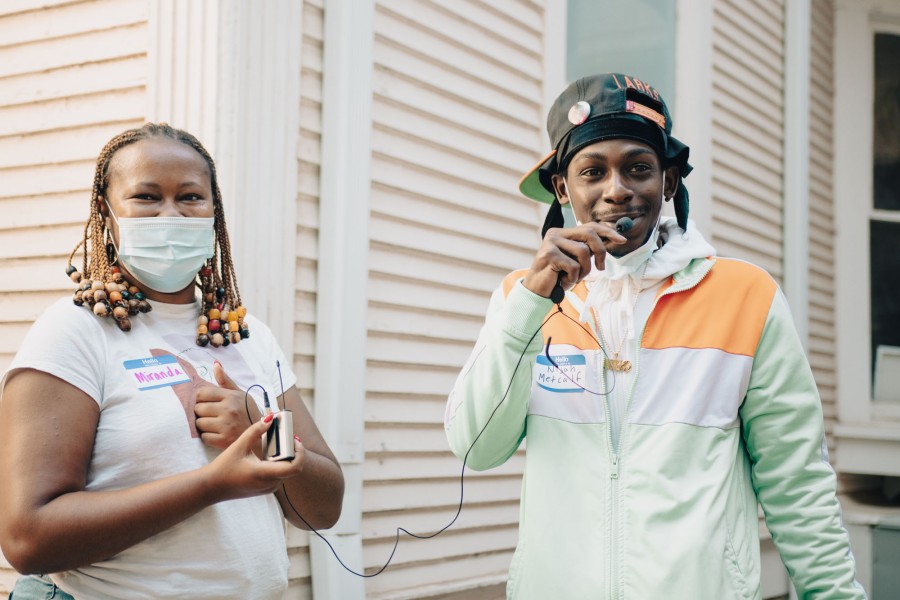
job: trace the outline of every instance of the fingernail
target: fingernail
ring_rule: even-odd
[[[275,415],[273,414],[275,413],[270,413],[263,418],[263,422],[267,423],[271,422]]]
[[[220,362],[218,360],[214,360],[214,364],[221,367],[222,366]]]
[[[302,443],[301,439],[296,435],[294,435],[294,439],[298,442]]]

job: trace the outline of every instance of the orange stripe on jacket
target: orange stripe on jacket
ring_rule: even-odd
[[[661,349],[674,347],[719,349],[734,354],[754,356],[777,286],[766,272],[751,264],[731,259],[718,258],[716,263],[703,281],[694,289],[661,296],[647,323],[642,342],[642,348]]]
[[[502,286],[504,298],[508,296],[512,289],[518,282],[521,279],[527,275],[529,269],[520,269],[510,273],[502,280]]]
[[[560,304],[563,311],[570,319],[562,315],[553,316],[542,328],[544,344],[552,337],[555,343],[569,344],[583,350],[598,350],[600,346],[596,338],[591,331],[590,324],[584,323],[577,325],[580,313],[566,300]],[[584,283],[580,282],[568,293],[574,293],[584,302],[588,292]],[[559,311],[555,305],[548,315]]]
[[[570,344],[584,350],[595,350],[599,348],[598,340],[590,333],[590,327],[585,323],[583,329],[562,315],[558,315],[549,320],[542,328],[542,333],[544,344],[551,337],[558,343]],[[513,287],[529,272],[526,268],[511,273],[504,278],[502,285],[504,296],[508,296]],[[566,299],[561,305],[564,313],[577,323],[579,314]],[[588,292],[585,284],[580,281],[569,293],[575,293],[584,302]],[[549,316],[557,312],[557,308],[554,306],[545,316]]]

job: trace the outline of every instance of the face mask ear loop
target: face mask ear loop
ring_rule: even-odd
[[[107,228],[106,233],[108,236],[110,244],[111,243],[116,254],[116,263],[118,260],[118,255],[119,253],[117,245],[114,238],[111,233],[111,229]],[[109,213],[113,220],[116,224],[121,232],[121,227],[116,216],[109,203],[107,199],[104,196],[104,202],[107,206]],[[114,264],[114,262],[110,262],[110,264]]]
[[[658,241],[660,235],[658,234],[661,223],[662,215],[662,207],[667,200],[665,187],[666,183],[666,174],[663,170],[662,179],[662,195],[659,216],[658,214],[657,222],[655,225],[648,238],[648,240],[655,235]]]
[[[118,227],[120,225],[119,224],[118,220],[107,199],[104,196],[104,202],[106,205],[108,209],[110,215],[115,222]]]
[[[565,178],[563,178],[563,184],[565,188],[566,195],[569,201],[565,204],[569,206],[572,211],[572,215],[574,216],[576,225],[581,227],[582,223],[575,215],[574,210],[571,199],[572,197],[570,192],[568,188],[567,182]]]
[[[567,201],[562,203],[562,199],[558,199],[561,205],[571,205],[571,195],[569,191],[566,179],[563,176],[563,184],[565,188],[565,190]]]

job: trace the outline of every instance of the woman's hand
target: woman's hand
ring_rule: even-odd
[[[305,458],[305,450],[298,438],[294,439],[295,458],[290,461],[270,461],[260,460],[254,452],[261,447],[261,438],[272,425],[272,414],[248,428],[214,460],[204,468],[208,483],[213,491],[213,502],[249,497],[271,493],[279,489],[284,481],[301,473],[303,469]]]
[[[204,444],[217,449],[224,450],[234,443],[252,424],[246,412],[250,409],[255,417],[259,417],[256,402],[247,402],[247,394],[236,385],[225,372],[220,362],[216,361],[213,366],[213,373],[218,386],[204,382],[197,387],[194,411],[196,417],[196,427]]]
[[[558,281],[565,291],[570,289],[590,273],[592,257],[598,269],[604,268],[607,245],[623,244],[628,240],[615,230],[613,226],[607,223],[590,222],[574,228],[552,228],[548,230],[531,266],[523,281],[523,285],[535,294],[549,298]]]
[[[83,391],[52,375],[31,369],[14,372],[5,385],[0,411],[0,478],[5,486],[0,497],[0,544],[5,557],[21,573],[48,573],[78,568],[104,560],[182,522],[215,502],[271,493],[287,479],[312,481],[294,495],[304,501],[307,494],[317,501],[318,488],[328,488],[331,480],[323,478],[303,445],[295,441],[295,458],[291,462],[261,462],[252,451],[261,448],[261,437],[272,423],[260,421],[250,426],[213,461],[198,468],[122,489],[86,491],[87,476],[100,414],[99,404]],[[321,501],[325,509],[341,501],[339,496]]]

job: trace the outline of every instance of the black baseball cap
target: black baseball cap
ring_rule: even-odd
[[[553,149],[536,165],[524,174],[519,184],[520,191],[529,198],[552,205],[544,230],[554,226],[561,226],[562,216],[558,201],[553,190],[551,176],[561,171],[581,148],[606,139],[629,138],[646,143],[656,151],[665,168],[674,165],[679,167],[680,178],[687,176],[692,168],[688,163],[689,148],[671,135],[672,120],[664,100],[656,89],[635,77],[618,73],[605,73],[581,78],[570,84],[554,102],[548,113],[547,128]],[[679,226],[686,230],[689,205],[688,192],[681,180],[674,197],[675,211]]]

